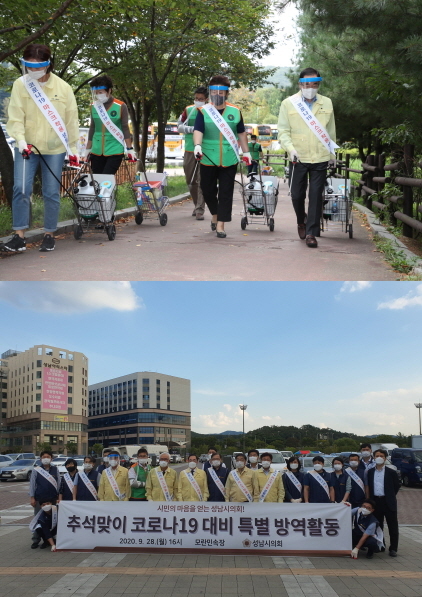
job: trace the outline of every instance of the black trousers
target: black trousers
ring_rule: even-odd
[[[320,236],[320,222],[322,207],[322,195],[324,188],[326,177],[328,162],[314,163],[303,163],[299,162],[294,165],[290,161],[291,193],[292,201],[296,216],[298,225],[304,224],[306,212],[305,205],[306,193],[309,179],[309,199],[307,215],[306,232],[307,235]]]
[[[237,165],[227,167],[207,166],[200,164],[201,185],[201,189],[206,203],[212,216],[216,214],[219,222],[230,222],[231,220],[234,188]]]
[[[372,552],[377,553],[381,550],[380,549],[376,540],[374,537],[368,537],[362,547],[365,547],[372,551]],[[353,529],[352,532],[352,542],[354,548],[358,543],[362,537],[363,533],[359,530]]]
[[[122,154],[113,155],[109,156],[101,155],[97,155],[91,154],[90,157],[91,167],[94,174],[109,174],[114,175],[119,168],[124,156],[123,152]]]
[[[252,163],[248,166],[247,167],[248,174],[250,174],[252,171],[256,173],[258,172],[258,166],[259,162],[255,160],[252,160]]]
[[[389,549],[392,550],[397,551],[398,548],[399,532],[397,512],[390,509],[387,504],[384,496],[382,497],[374,496],[374,500],[376,504],[374,514],[380,524],[382,529],[384,525],[384,518],[386,520],[390,537],[390,545]]]

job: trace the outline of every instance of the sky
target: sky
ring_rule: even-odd
[[[10,349],[24,350],[36,344],[54,345],[70,351],[82,351],[89,359],[89,382],[94,383],[138,371],[152,371],[191,379],[192,393],[192,430],[202,433],[217,433],[227,430],[243,430],[239,404],[247,404],[245,426],[247,431],[267,425],[314,425],[363,435],[378,433],[418,433],[417,411],[413,403],[422,401],[421,353],[422,321],[422,284],[415,282],[271,282],[267,283],[185,282],[0,282],[0,353]]]
[[[273,29],[275,34],[276,46],[268,56],[259,61],[261,65],[267,67],[273,66],[282,67],[288,67],[296,65],[296,57],[300,46],[298,34],[296,26],[296,22],[299,12],[295,4],[290,2],[282,12],[275,13],[269,21],[268,26]]]

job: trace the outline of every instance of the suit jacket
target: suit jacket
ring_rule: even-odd
[[[396,495],[400,488],[400,482],[396,471],[386,466],[385,465],[384,486],[384,492],[387,505],[390,510],[397,511],[397,500]],[[367,471],[367,484],[369,487],[370,497],[374,500],[374,476],[376,468],[372,468]]]

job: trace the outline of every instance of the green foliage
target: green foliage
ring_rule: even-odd
[[[384,254],[384,259],[389,262],[393,269],[399,273],[406,274],[410,273],[417,263],[417,257],[409,261],[406,255],[400,247],[400,249],[395,246],[391,240],[379,236],[375,236],[374,240],[377,250]]]
[[[346,451],[355,451],[359,450],[359,442],[355,440],[348,437],[344,437],[336,440],[333,445],[335,450],[335,451],[339,452]]]
[[[103,448],[104,448],[103,444],[99,443],[95,443],[92,447],[92,451],[97,455],[101,455],[102,453]]]
[[[53,452],[51,451],[53,451],[51,446],[49,442],[40,442],[38,443],[37,444],[37,449],[39,452],[40,455],[41,453],[41,452],[45,450]]]
[[[76,443],[72,442],[67,442],[65,445],[65,447],[67,451],[68,454],[73,455],[77,454],[78,450],[78,446]]]

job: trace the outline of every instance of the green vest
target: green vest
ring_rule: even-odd
[[[197,109],[194,105],[190,105],[185,108],[188,117],[186,122],[184,124],[190,126],[194,126],[197,114]],[[193,152],[194,150],[193,133],[185,133],[185,151],[189,152]]]
[[[137,480],[145,483],[147,479],[147,475],[152,468],[148,465],[146,471],[142,466],[136,465],[135,469],[137,474]],[[146,487],[142,487],[138,488],[131,488],[131,497],[133,498],[142,499],[146,498]]]
[[[209,165],[228,167],[238,163],[238,159],[234,150],[215,124],[209,115],[205,110],[201,110],[204,117],[205,131],[203,137],[202,145],[203,157],[200,164],[211,166]],[[223,119],[228,123],[236,138],[238,138],[237,127],[241,120],[241,113],[239,108],[230,104],[226,104],[226,108],[222,114]]]
[[[251,155],[252,160],[259,160],[259,155],[262,150],[262,146],[258,143],[254,143],[250,142],[248,144],[248,148]]]
[[[96,109],[92,106],[91,111],[91,115],[94,125],[94,131],[91,152],[96,155],[114,155],[124,153],[123,145],[106,129],[101,120]],[[107,110],[110,119],[116,126],[122,130],[121,117],[121,108],[122,102],[115,100],[113,102]]]

